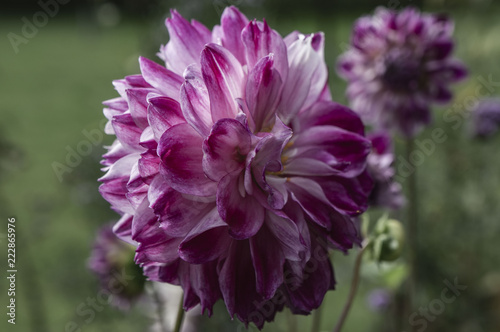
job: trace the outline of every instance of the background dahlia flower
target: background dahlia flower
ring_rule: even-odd
[[[89,269],[96,274],[99,280],[100,287],[111,295],[113,304],[119,308],[125,310],[129,309],[133,301],[137,300],[144,292],[145,279],[141,268],[134,263],[134,249],[135,247],[119,239],[113,232],[112,225],[105,225],[99,229],[88,264]],[[122,275],[128,276],[124,283]]]
[[[492,136],[499,131],[500,123],[500,98],[489,98],[480,101],[472,111],[472,120],[471,129],[473,136],[478,137],[484,138]]]
[[[450,84],[466,77],[466,70],[463,64],[451,56],[454,46],[452,38],[454,27],[453,22],[441,15],[420,13],[417,9],[407,8],[399,12],[392,11],[384,8],[378,8],[373,16],[366,16],[356,20],[351,37],[351,47],[339,57],[337,68],[338,74],[348,81],[347,95],[353,109],[361,114],[364,120],[379,128],[395,130],[407,137],[413,137],[424,125],[429,124],[431,119],[430,107],[433,102],[444,103],[450,101],[452,94],[449,88]]]
[[[368,157],[368,164],[367,168],[374,181],[374,187],[369,198],[370,206],[377,207],[381,207],[396,210],[401,208],[405,204],[405,199],[402,190],[402,186],[394,179],[395,173],[394,162],[395,156],[391,137],[387,132],[381,131],[367,134],[372,144],[372,151]]]
[[[306,314],[320,305],[327,290],[334,289],[335,281],[327,250],[332,247],[344,251],[361,242],[353,218],[365,211],[372,182],[366,170],[366,159],[372,145],[364,136],[363,124],[357,114],[331,100],[327,82],[328,75],[323,55],[324,37],[322,33],[306,35],[294,31],[284,39],[265,22],[250,21],[233,6],[223,12],[220,25],[211,31],[197,21],[188,22],[174,10],[165,22],[171,39],[159,52],[165,66],[144,58],[139,58],[141,74],[113,82],[120,97],[105,102],[104,113],[109,120],[106,130],[117,138],[104,156],[105,174],[101,179],[100,193],[122,217],[113,229],[120,238],[138,243],[136,261],[151,280],[180,285],[184,291],[184,308],[188,310],[198,304],[211,315],[214,302],[222,298],[231,316],[235,315],[246,324],[253,322],[260,328],[286,305],[295,313]]]

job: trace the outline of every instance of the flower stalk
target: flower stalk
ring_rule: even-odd
[[[181,295],[179,305],[176,319],[175,326],[173,331],[176,332],[180,332],[181,330],[185,312],[183,306],[183,295]]]
[[[414,305],[417,283],[417,270],[418,262],[417,264],[418,240],[418,205],[417,180],[416,168],[409,176],[408,181],[408,198],[407,209],[408,213],[406,226],[408,234],[408,253],[410,265],[410,272],[407,306],[408,312],[411,312]],[[406,157],[408,161],[414,149],[414,139],[407,139],[406,144]]]
[[[362,261],[363,256],[366,250],[370,245],[370,241],[368,241],[362,249],[358,253],[356,258],[351,286],[348,298],[341,315],[333,331],[334,332],[340,332],[345,322],[353,302],[356,295],[359,283],[360,273],[360,269]]]
[[[317,308],[313,314],[312,319],[313,320],[312,323],[311,332],[319,332],[320,330],[321,321],[322,313],[322,307],[324,306],[321,306]]]

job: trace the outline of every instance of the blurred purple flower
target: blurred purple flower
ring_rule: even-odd
[[[353,218],[365,211],[372,181],[366,170],[366,159],[372,145],[364,136],[364,127],[358,115],[331,100],[327,80],[328,74],[323,54],[324,38],[322,33],[306,35],[294,31],[284,39],[264,22],[250,21],[233,6],[223,12],[220,25],[211,31],[197,21],[188,22],[174,10],[166,22],[171,40],[159,50],[166,67],[140,57],[141,74],[113,82],[121,97],[105,102],[108,120],[107,132],[118,137],[102,160],[107,174],[101,178],[100,192],[123,217],[113,228],[120,237],[139,242],[136,259],[150,279],[180,285],[184,291],[184,307],[187,311],[199,303],[210,315],[215,302],[222,297],[231,316],[235,315],[246,324],[253,322],[260,328],[286,305],[295,313],[306,314],[320,305],[327,290],[335,288],[333,269],[327,257],[328,247],[346,251],[361,241]]]
[[[472,129],[473,135],[477,137],[481,137],[485,138],[493,135],[499,130],[500,122],[500,98],[492,98],[486,99],[480,101],[474,109],[472,113]]]
[[[368,157],[368,170],[374,181],[374,187],[369,198],[370,206],[382,207],[395,210],[399,209],[404,205],[405,201],[401,185],[394,180],[395,170],[393,166],[395,156],[394,155],[391,136],[386,132],[369,133],[368,137],[372,143],[372,151]]]
[[[144,291],[145,278],[141,269],[134,261],[134,257],[135,247],[117,238],[112,229],[112,225],[107,225],[99,229],[88,264],[88,268],[98,276],[101,288],[111,294],[113,304],[123,310],[129,309],[132,302],[140,297]],[[126,275],[127,279],[125,283],[120,281],[121,275]]]
[[[348,81],[347,95],[354,110],[360,113],[365,120],[378,128],[395,130],[407,137],[412,137],[418,133],[420,129],[431,121],[430,107],[433,102],[444,103],[449,102],[452,97],[449,85],[466,77],[466,69],[462,63],[451,57],[454,46],[452,38],[454,23],[443,15],[420,13],[417,9],[407,8],[398,13],[384,8],[378,8],[373,16],[362,17],[355,22],[351,39],[351,48],[339,58],[337,69],[340,75]]]
[[[369,306],[372,311],[379,312],[384,311],[389,307],[392,302],[392,295],[390,291],[386,289],[382,288],[372,290],[368,296],[367,301]]]

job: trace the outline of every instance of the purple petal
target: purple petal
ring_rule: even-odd
[[[275,293],[277,289],[283,282],[283,267],[285,259],[279,243],[265,225],[264,225],[257,234],[250,239],[250,245],[251,255],[256,277],[256,291],[263,296],[266,300],[271,298]]]
[[[203,161],[203,168],[207,176],[214,181],[218,181],[226,175],[235,171],[243,169],[246,156],[250,152],[252,142],[251,135],[245,127],[241,123],[236,120],[230,119],[221,119],[213,127],[209,137],[203,143],[203,150],[204,154]]]
[[[299,287],[285,284],[285,290],[288,295],[288,305],[294,314],[308,314],[314,309],[318,308],[321,304],[327,291],[335,288],[335,282],[333,269],[328,257],[327,249],[314,240],[312,249],[315,254],[306,265],[306,271],[304,272],[303,281]]]
[[[223,118],[234,118],[238,112],[239,107],[235,99],[243,97],[244,79],[244,72],[239,62],[227,49],[215,44],[207,44],[203,50],[201,56],[201,65],[204,80],[208,90],[210,100],[212,120],[215,122]]]
[[[180,87],[183,81],[181,76],[150,60],[146,58],[140,57],[139,60],[142,75],[146,81],[164,95],[171,98],[178,100],[179,98]]]
[[[162,238],[164,234],[163,230],[159,230],[158,217],[154,213],[154,212],[149,206],[149,201],[145,198],[141,203],[136,209],[133,219],[132,224],[132,239],[138,242],[142,242],[154,236],[156,238]]]
[[[217,206],[221,217],[230,227],[229,233],[236,239],[246,239],[251,237],[257,233],[264,221],[265,211],[261,204],[251,195],[246,195],[243,182],[243,176],[236,174],[228,174],[219,181],[217,192]]]
[[[372,143],[373,151],[377,154],[381,155],[382,154],[388,153],[392,153],[392,141],[391,137],[387,132],[383,131],[378,131],[380,132],[370,133],[367,137]]]
[[[345,172],[345,175],[354,176],[363,171],[366,165],[366,157],[369,153],[371,149],[371,144],[367,139],[360,135],[349,132],[334,126],[316,126],[308,129],[296,136],[292,147],[288,153],[296,158],[302,157],[309,158],[314,158],[322,161],[338,170]]]
[[[347,107],[333,102],[319,102],[314,104],[310,109],[299,114],[294,123],[294,129],[295,133],[299,133],[309,128],[320,125],[326,125],[335,126],[360,135],[364,135],[364,126],[360,118],[357,114]]]
[[[126,90],[130,112],[135,123],[140,129],[144,129],[148,126],[147,115],[147,96],[153,89],[143,89],[145,88],[140,89],[134,88],[136,89],[128,89]]]
[[[320,178],[315,179],[320,185],[329,201],[333,204],[337,211],[351,216],[355,216],[360,214],[366,210],[368,206],[368,198],[373,186],[373,182],[369,176],[362,176],[354,178],[330,177],[328,179]]]
[[[135,243],[131,238],[131,237],[132,232],[131,231],[133,216],[128,214],[124,214],[115,224],[113,227],[113,231],[116,236],[122,240],[129,243]]]
[[[236,315],[246,326],[251,321],[261,330],[265,321],[271,321],[275,316],[276,312],[282,310],[283,306],[283,302],[279,302],[279,299],[274,299],[268,302],[256,291],[256,282],[255,271],[253,267],[248,241],[233,241],[231,245],[228,249],[228,255],[221,267],[219,275],[219,282],[224,301],[231,316]],[[262,315],[257,314],[262,312]]]
[[[212,315],[214,303],[222,297],[218,282],[217,265],[218,261],[215,261],[203,264],[190,264],[190,277],[192,286],[200,300],[202,314],[207,310],[209,318]]]
[[[226,252],[231,240],[228,234],[228,228],[226,223],[224,223],[220,217],[216,207],[215,207],[201,219],[196,226],[179,245],[179,254],[182,259],[193,264],[199,264],[208,262],[218,258]]]
[[[124,145],[130,148],[138,150],[142,150],[142,147],[140,145],[140,139],[142,131],[136,124],[131,114],[129,113],[125,113],[123,114],[114,116],[112,122],[113,130],[116,135],[118,140]]]
[[[286,81],[288,70],[287,48],[283,40],[279,34],[268,26],[267,22],[258,22],[254,20],[248,24],[242,32],[241,36],[245,48],[246,62],[249,68],[252,68],[264,57],[272,54],[275,62],[274,67],[277,70],[283,81]]]
[[[169,186],[162,176],[156,176],[150,186],[148,197],[151,207],[159,218],[161,227],[169,235],[175,237],[185,237],[196,225],[213,207],[215,203],[215,198],[211,199],[188,195],[180,193]]]
[[[284,216],[279,216],[272,212],[268,211],[267,214],[266,223],[267,227],[274,237],[275,237],[274,242],[278,241],[285,257],[287,260],[298,261],[302,260],[305,256],[308,249],[306,244],[302,237],[299,227],[290,219]]]
[[[194,66],[189,66],[184,74],[185,82],[181,88],[181,102],[182,112],[187,122],[201,135],[205,137],[209,135],[211,126],[213,125],[210,108],[210,102],[207,88],[203,80],[200,70]]]
[[[282,84],[282,80],[274,65],[275,63],[273,54],[262,58],[250,72],[246,86],[246,103],[255,127],[254,131],[259,132],[267,128],[271,128],[274,123],[276,107],[279,100]]]
[[[185,122],[182,113],[179,103],[175,100],[167,97],[155,97],[149,99],[148,116],[148,121],[153,130],[154,136],[157,141],[160,141],[161,137],[166,130],[171,127]]]
[[[158,154],[162,160],[161,171],[168,184],[174,189],[186,194],[205,196],[210,196],[215,195],[217,189],[217,184],[206,177],[202,165],[203,153],[202,148],[203,138],[189,125],[185,123],[173,126],[164,133],[161,138],[158,149]]]
[[[247,18],[234,6],[230,6],[225,9],[221,17],[221,31],[220,29],[222,46],[230,51],[243,66],[245,63],[245,57],[243,44],[241,38],[242,31],[249,22]]]
[[[159,167],[160,159],[156,154],[151,151],[143,152],[138,162],[138,170],[143,181],[148,184],[151,183],[152,179],[157,175],[159,171]]]
[[[176,11],[172,9],[171,14],[171,18],[167,18],[165,23],[169,32],[170,40],[164,49],[164,56],[167,61],[167,67],[177,74],[182,75],[186,67],[193,63],[198,63],[200,54],[205,44],[209,43],[211,40],[211,36],[210,31],[197,22],[191,24]]]
[[[450,39],[442,39],[440,40],[436,40],[432,41],[428,46],[427,44],[426,56],[430,58],[430,59],[441,60],[446,58],[452,53],[454,46],[454,42]]]
[[[323,40],[324,38],[322,34],[315,34],[304,37],[301,37],[288,47],[288,57],[289,67],[288,76],[282,92],[282,97],[279,109],[280,116],[284,123],[289,123],[300,110],[305,109],[312,105],[319,97],[323,91],[328,76],[328,72],[323,57]]]
[[[180,265],[182,261],[178,259],[168,264],[152,264],[144,265],[143,268],[144,275],[148,277],[148,281],[149,280],[160,282],[164,282],[176,285],[179,285],[178,270]]]
[[[297,202],[312,220],[319,225],[330,230],[332,222],[331,218],[333,207],[325,195],[320,185],[315,181],[305,178],[293,177],[286,183],[291,193],[293,200]]]
[[[330,246],[347,253],[347,250],[352,249],[355,244],[359,246],[361,243],[361,238],[359,233],[355,224],[355,220],[349,217],[339,214],[338,214],[333,217],[336,221],[332,225],[327,238]]]

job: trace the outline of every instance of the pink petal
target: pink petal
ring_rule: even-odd
[[[179,103],[175,100],[167,97],[155,97],[149,99],[148,116],[148,121],[150,126],[152,127],[155,139],[159,142],[161,137],[165,131],[171,127],[185,122],[182,113]]]
[[[326,125],[335,126],[360,135],[364,135],[364,126],[361,120],[357,114],[347,107],[333,102],[318,102],[306,111],[300,113],[294,121],[294,132],[299,133],[309,128],[320,125]]]
[[[170,40],[164,49],[164,56],[167,61],[167,67],[178,75],[182,75],[186,67],[193,63],[198,63],[200,54],[205,44],[209,43],[211,40],[211,36],[210,31],[197,22],[191,24],[176,11],[172,9],[171,14],[171,18],[167,18],[165,23],[169,32]]]
[[[130,112],[135,123],[140,129],[144,129],[149,125],[147,119],[147,95],[153,90],[149,89],[143,89],[145,88],[140,89],[134,88],[136,89],[128,89],[126,90]]]
[[[275,59],[272,54],[261,59],[251,71],[249,75],[246,87],[246,103],[248,107],[249,114],[251,115],[255,127],[253,131],[259,132],[267,128],[271,128],[274,123],[276,107],[279,100],[282,84],[282,80],[279,73],[275,68]]]
[[[334,126],[316,126],[306,130],[295,137],[292,148],[286,153],[293,156],[293,158],[311,158],[320,160],[338,170],[343,172],[347,176],[355,176],[361,173],[366,166],[366,157],[371,150],[371,143],[364,137]]]
[[[221,217],[230,227],[229,233],[236,239],[246,239],[255,235],[261,227],[264,221],[265,211],[261,204],[251,195],[245,195],[243,183],[243,176],[236,174],[229,174],[222,178],[218,185],[217,194],[217,206]]]
[[[123,145],[135,150],[142,150],[142,147],[140,145],[140,139],[142,131],[136,124],[131,114],[129,113],[125,113],[123,114],[114,116],[112,122],[113,129],[118,139]]]
[[[210,108],[210,102],[207,88],[203,80],[200,70],[194,66],[188,66],[184,75],[185,81],[181,88],[181,104],[182,112],[187,122],[201,135],[205,137],[209,135],[211,126],[213,125]]]
[[[168,184],[173,188],[182,193],[203,196],[210,196],[215,195],[217,189],[217,184],[206,177],[202,165],[203,154],[202,147],[203,139],[190,125],[184,123],[173,126],[164,133],[161,138],[158,149],[158,154],[162,160],[161,171]]]
[[[209,137],[203,143],[203,150],[204,154],[203,161],[203,168],[207,176],[214,181],[218,181],[226,175],[235,171],[243,169],[246,156],[250,152],[252,142],[251,135],[245,127],[241,123],[236,120],[230,119],[221,119],[213,127]]]
[[[301,110],[309,107],[318,99],[322,92],[328,77],[328,73],[323,56],[323,34],[314,34],[307,36],[302,36],[288,47],[288,56],[289,68],[287,80],[284,86],[279,111],[282,121],[288,123]]]
[[[294,221],[284,215],[280,216],[268,210],[266,218],[266,225],[268,229],[273,235],[275,237],[274,241],[278,241],[286,259],[294,261],[301,261],[307,254],[308,249],[307,244],[303,238],[302,240],[301,230]]]
[[[144,78],[149,84],[155,88],[164,95],[171,98],[178,100],[179,98],[180,87],[183,81],[181,76],[150,60],[141,56],[139,60],[141,72]]]
[[[215,122],[223,118],[234,118],[238,112],[239,108],[235,98],[242,98],[244,94],[244,73],[240,64],[237,60],[227,49],[215,44],[207,44],[203,50],[201,56],[201,65],[204,80],[208,90],[210,100],[212,120]]]
[[[184,237],[198,224],[200,220],[212,210],[215,204],[215,198],[205,198],[183,194],[171,188],[161,175],[156,177],[152,182],[148,194],[148,198],[150,202],[150,206],[159,218],[160,222],[160,226],[169,236],[178,237]]]
[[[228,234],[228,228],[226,223],[224,223],[220,217],[216,207],[214,207],[211,211],[204,216],[198,223],[196,227],[191,231],[179,245],[179,254],[182,259],[193,264],[199,264],[208,262],[218,258],[226,252],[231,240]]]
[[[278,72],[282,80],[286,81],[288,70],[287,48],[279,33],[271,29],[266,22],[258,22],[254,20],[247,25],[242,31],[241,36],[245,48],[246,62],[249,68],[251,69],[264,57],[272,54],[275,62],[274,67]]]
[[[119,238],[124,241],[132,244],[135,245],[135,240],[134,242],[131,238],[131,229],[133,216],[128,214],[124,214],[115,224],[113,227],[113,233]]]
[[[316,241],[314,241],[312,249],[315,254],[308,263],[302,278],[304,281],[298,286],[285,284],[285,289],[287,293],[288,305],[294,314],[307,314],[320,306],[323,301],[325,295],[328,290],[334,289],[335,283],[333,269],[329,259],[327,249],[323,247]]]
[[[257,234],[250,239],[250,245],[251,255],[256,277],[256,289],[258,293],[262,295],[265,300],[270,299],[275,293],[277,289],[283,282],[283,267],[285,260],[280,244],[268,229],[266,225],[264,225]]]
[[[241,38],[242,31],[249,22],[247,18],[234,6],[230,6],[225,9],[221,17],[221,38],[222,46],[230,51],[242,65],[245,64],[245,57],[243,44]]]

